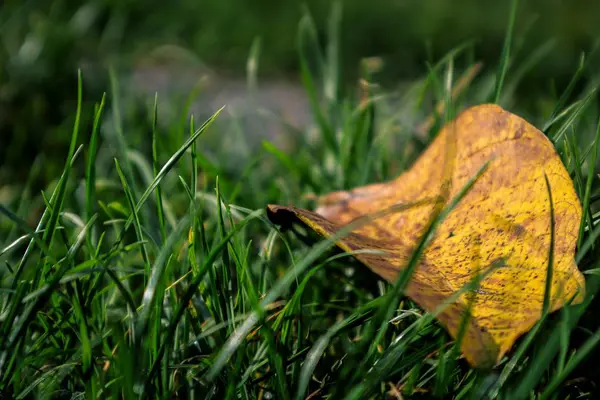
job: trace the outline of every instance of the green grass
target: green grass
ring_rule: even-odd
[[[513,12],[499,66],[488,68],[456,96],[451,95],[460,75],[474,63],[472,48],[465,44],[430,66],[426,75],[404,92],[385,91],[372,84],[348,90],[339,82],[339,10],[334,9],[327,49],[319,47],[315,26],[308,13],[301,21],[297,39],[302,80],[310,100],[315,123],[295,138],[292,149],[285,151],[266,141],[258,150],[243,149],[247,157],[232,157],[234,146],[246,146],[242,140],[233,142],[224,126],[218,124],[220,110],[199,126],[189,114],[165,128],[159,122],[156,98],[144,118],[120,114],[117,75],[111,75],[111,91],[92,108],[81,95],[85,79],[80,76],[77,109],[73,110],[71,143],[60,175],[39,194],[31,191],[40,167],[34,162],[27,182],[13,185],[6,204],[0,204],[0,389],[5,398],[207,398],[278,399],[329,398],[475,398],[536,399],[591,398],[598,393],[600,325],[594,297],[600,287],[600,234],[598,158],[600,131],[595,86],[573,91],[585,68],[583,60],[566,90],[550,99],[540,99],[540,113],[526,116],[553,140],[573,179],[584,208],[577,254],[578,267],[587,274],[588,290],[584,304],[547,314],[493,370],[471,370],[433,314],[424,312],[401,294],[430,235],[426,234],[396,283],[388,285],[327,241],[314,242],[306,232],[283,233],[267,219],[264,209],[270,203],[314,207],[310,196],[392,178],[410,166],[444,122],[469,105],[492,99],[514,111],[522,104],[512,91],[532,63],[539,62],[539,52],[521,65],[510,64]],[[457,197],[431,217],[430,234],[461,197]],[[249,65],[258,65],[260,46],[257,41],[250,51]],[[260,85],[254,69],[248,66],[248,87]],[[423,134],[417,127],[431,114],[435,120]],[[114,136],[101,131],[102,121],[115,125]],[[433,111],[440,100],[447,105],[441,114]],[[372,72],[365,64],[364,80],[372,82]],[[108,107],[113,108],[112,121],[106,121]]]

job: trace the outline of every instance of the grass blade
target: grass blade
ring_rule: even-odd
[[[492,101],[497,104],[500,103],[502,91],[506,74],[510,64],[511,50],[513,36],[518,6],[518,0],[511,0],[509,19],[501,57],[497,73],[493,97]]]

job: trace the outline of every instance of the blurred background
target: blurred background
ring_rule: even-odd
[[[482,62],[482,75],[496,73],[509,18],[510,2],[486,0],[344,0],[336,13],[330,0],[222,0],[218,1],[100,0],[7,0],[0,5],[0,185],[25,180],[35,159],[44,158],[38,177],[42,184],[57,177],[62,169],[75,116],[77,97],[77,69],[83,70],[82,141],[87,140],[93,117],[93,106],[107,92],[107,119],[116,112],[124,122],[126,137],[143,145],[144,135],[133,135],[132,131],[148,132],[155,91],[159,97],[159,121],[165,123],[180,116],[194,91],[192,111],[198,114],[198,121],[226,103],[230,115],[242,116],[237,128],[246,138],[278,137],[280,125],[266,125],[255,118],[243,118],[251,107],[274,111],[290,126],[301,127],[311,119],[304,90],[299,82],[298,25],[304,15],[313,16],[317,39],[326,50],[334,29],[339,29],[338,66],[343,89],[356,87],[362,59],[371,58],[377,66],[374,78],[379,85],[401,91],[404,83],[426,76],[429,66],[454,49],[468,45],[456,68]],[[509,76],[519,76],[508,105],[536,116],[549,98],[555,100],[573,76],[585,51],[587,67],[577,87],[581,90],[594,80],[597,67],[596,42],[600,35],[600,1],[529,0],[519,3]],[[114,122],[103,126],[103,135],[110,135]],[[249,85],[253,87],[252,103],[247,101]],[[148,125],[126,124],[130,121],[148,121]]]

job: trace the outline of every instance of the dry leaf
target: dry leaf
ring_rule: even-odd
[[[415,203],[429,198],[440,198],[442,187],[449,191],[446,199],[452,199],[487,161],[488,166],[469,192],[440,225],[424,253],[405,293],[427,311],[433,312],[443,301],[469,283],[481,272],[495,267],[481,282],[479,288],[462,294],[437,317],[455,339],[463,317],[471,303],[471,314],[461,349],[469,364],[479,367],[490,367],[497,363],[519,336],[528,331],[541,318],[551,237],[550,201],[544,173],[548,176],[554,205],[555,244],[550,309],[554,311],[569,302],[578,303],[583,299],[585,282],[573,259],[581,214],[581,207],[570,178],[551,142],[531,124],[495,105],[481,105],[466,110],[444,128],[411,169],[392,181],[329,194],[323,198],[316,212],[269,204],[268,214],[277,225],[299,221],[327,238],[341,227],[359,217],[376,213],[395,205]],[[391,283],[406,265],[435,208],[434,202],[423,202],[418,206],[410,207],[362,225],[336,243],[344,251],[372,249],[383,250],[384,254],[357,253],[356,258]]]

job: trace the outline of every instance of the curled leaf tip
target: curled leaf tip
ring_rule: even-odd
[[[573,261],[582,209],[571,179],[552,144],[543,133],[523,119],[493,104],[470,107],[445,126],[412,167],[394,180],[328,194],[322,197],[315,211],[269,204],[268,216],[275,224],[282,225],[299,222],[325,237],[330,237],[347,224],[396,206],[394,212],[359,225],[335,243],[344,251],[376,249],[384,252],[355,254],[358,260],[391,283],[406,265],[426,228],[431,214],[439,203],[423,199],[444,199],[447,206],[485,163],[489,165],[461,201],[452,209],[438,227],[424,252],[405,292],[414,301],[429,312],[438,312],[441,304],[450,303],[436,316],[452,337],[457,338],[464,315],[470,315],[461,344],[462,353],[472,366],[486,368],[495,365],[521,335],[531,329],[542,316],[548,264],[552,259],[549,310],[554,311],[568,304],[581,303],[585,292],[585,280]],[[545,175],[549,181],[554,206],[552,214]],[[549,248],[553,241],[554,247],[551,258]],[[550,237],[553,224],[554,240]],[[477,287],[470,286],[476,280]]]

